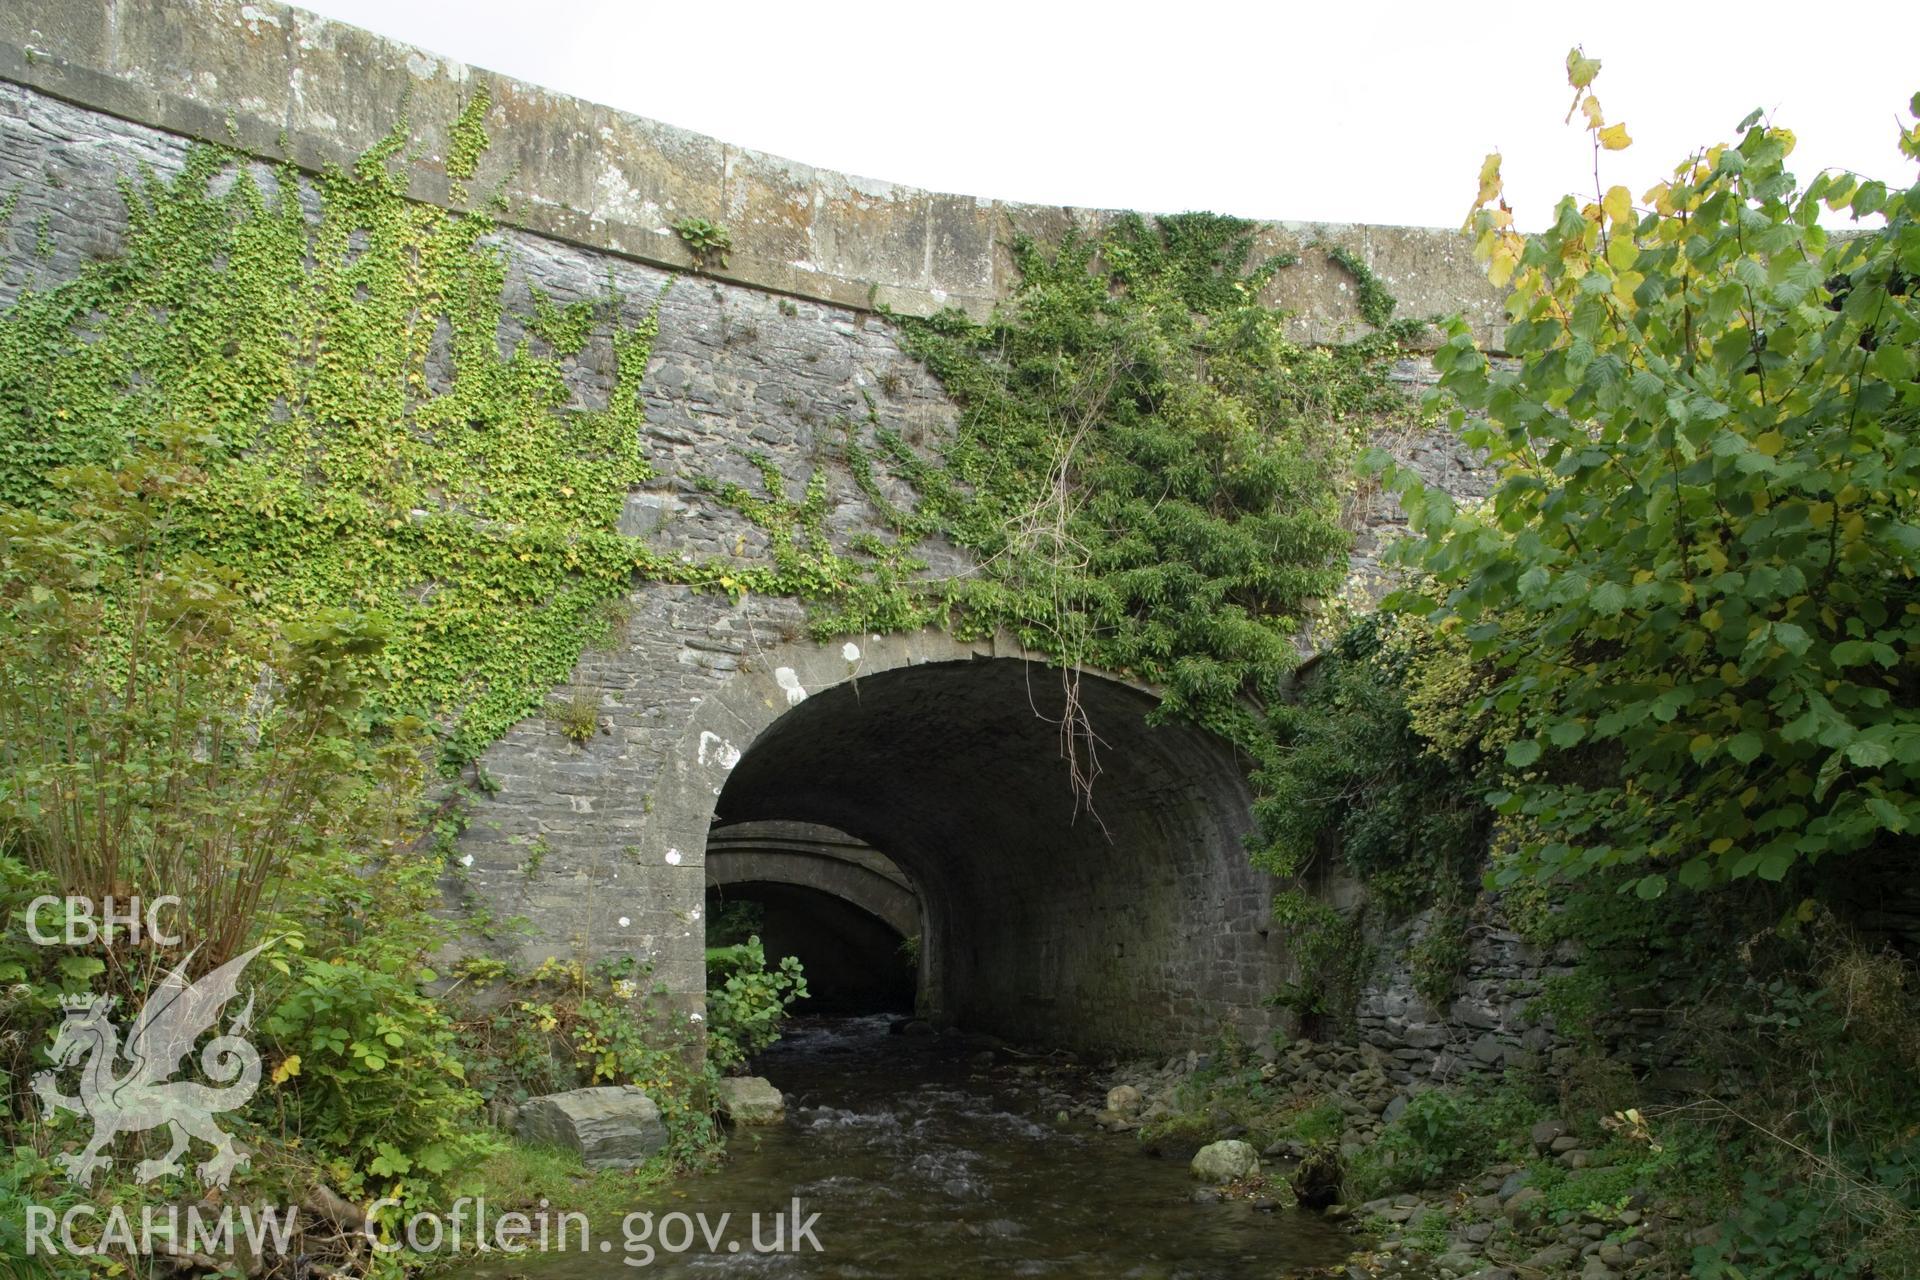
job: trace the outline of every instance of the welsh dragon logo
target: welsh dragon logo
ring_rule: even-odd
[[[248,1153],[212,1121],[215,1115],[242,1107],[257,1090],[262,1066],[257,1051],[244,1036],[251,1022],[252,998],[199,1055],[201,1069],[213,1085],[171,1080],[202,1034],[213,1027],[248,963],[269,944],[263,943],[189,984],[184,974],[191,953],[153,989],[122,1044],[110,1016],[111,999],[99,996],[65,997],[66,1016],[50,1053],[56,1068],[36,1074],[32,1087],[49,1111],[63,1109],[92,1117],[95,1129],[85,1150],[56,1158],[78,1185],[89,1186],[94,1172],[112,1166],[108,1151],[119,1134],[168,1128],[172,1146],[163,1158],[143,1160],[135,1169],[138,1184],[182,1171],[180,1160],[195,1138],[214,1147],[213,1155],[195,1169],[203,1186],[224,1188],[235,1170],[248,1164]],[[58,1074],[76,1063],[82,1064],[77,1098],[59,1093]]]

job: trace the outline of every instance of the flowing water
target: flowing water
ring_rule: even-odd
[[[1144,1156],[1133,1136],[1095,1132],[1083,1118],[1056,1124],[1057,1110],[1091,1095],[1096,1086],[1063,1065],[987,1050],[961,1036],[889,1036],[887,1017],[801,1021],[755,1066],[787,1095],[786,1125],[735,1133],[727,1162],[634,1206],[652,1218],[595,1223],[588,1245],[463,1267],[463,1280],[571,1280],[655,1273],[686,1277],[921,1278],[1004,1276],[1210,1280],[1282,1277],[1341,1261],[1354,1244],[1344,1232],[1300,1211],[1257,1212],[1244,1202],[1196,1204],[1185,1162]],[[667,1218],[704,1214],[711,1242],[698,1226]],[[802,1223],[818,1215],[796,1240],[794,1201]],[[781,1250],[773,1252],[777,1213]]]

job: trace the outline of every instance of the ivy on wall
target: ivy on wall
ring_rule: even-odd
[[[1160,714],[1199,723],[1247,751],[1267,783],[1299,734],[1283,708],[1303,629],[1346,580],[1351,466],[1363,443],[1417,413],[1386,375],[1413,326],[1391,320],[1392,300],[1357,260],[1329,253],[1359,281],[1376,334],[1345,346],[1309,349],[1291,341],[1262,291],[1293,259],[1254,260],[1256,224],[1205,214],[1119,221],[1051,248],[1018,242],[1019,287],[993,320],[896,318],[903,345],[938,377],[961,410],[952,435],[915,445],[871,415],[866,433],[847,423],[838,458],[874,509],[874,528],[836,540],[825,527],[831,492],[823,469],[794,498],[773,459],[753,456],[761,484],[702,486],[770,534],[764,563],[686,562],[616,533],[625,493],[652,475],[641,449],[640,385],[658,321],[615,296],[561,307],[536,292],[521,314],[505,314],[506,255],[489,216],[413,205],[390,165],[407,138],[404,124],[352,168],[306,180],[210,146],[193,148],[179,177],[125,183],[130,224],[124,253],[0,315],[0,504],[57,507],[61,467],[115,461],[186,427],[201,437],[207,483],[187,498],[179,545],[225,567],[254,607],[290,619],[342,604],[386,617],[379,715],[429,717],[452,764],[472,758],[564,681],[613,600],[641,579],[806,599],[820,635],[939,626],[967,635],[1007,628],[1072,672],[1084,666],[1135,676],[1166,691]],[[457,185],[470,178],[485,144],[482,97],[454,125],[448,170]],[[976,570],[928,577],[919,549],[936,538],[970,552]],[[577,404],[567,374],[607,351],[605,404]],[[905,479],[912,501],[889,500],[879,469]]]
[[[640,576],[706,583],[718,571],[668,559],[615,532],[625,492],[651,474],[640,448],[640,385],[657,321],[621,322],[619,297],[561,307],[536,293],[521,338],[503,344],[505,257],[489,217],[414,205],[388,163],[405,142],[404,125],[354,166],[304,183],[291,169],[268,173],[217,147],[194,147],[177,178],[124,183],[130,220],[124,253],[51,290],[30,293],[0,319],[0,504],[57,506],[60,467],[111,462],[183,425],[202,439],[208,483],[186,499],[181,544],[235,572],[254,606],[291,619],[337,604],[385,614],[393,633],[384,655],[387,714],[430,713],[442,726],[450,760],[471,758],[565,679],[609,602]],[[576,404],[564,377],[597,330],[610,333],[612,391],[600,407]],[[479,99],[454,127],[449,172],[465,180],[485,145]]]
[[[935,624],[970,633],[1006,628],[1058,661],[1140,677],[1165,689],[1163,713],[1200,723],[1259,755],[1271,742],[1261,707],[1280,697],[1305,621],[1344,583],[1350,535],[1341,518],[1355,449],[1386,420],[1410,417],[1409,404],[1385,376],[1395,335],[1333,348],[1305,348],[1284,337],[1284,313],[1260,301],[1261,290],[1291,259],[1251,262],[1257,225],[1211,214],[1121,219],[1096,237],[1071,236],[1053,252],[1024,239],[1014,246],[1021,280],[1009,304],[983,325],[954,310],[926,319],[897,317],[905,346],[937,376],[962,409],[954,436],[927,450],[876,424],[874,455],[850,436],[845,459],[889,527],[890,539],[865,548],[864,566],[816,616],[821,632]],[[979,572],[930,581],[913,577],[912,547],[936,535],[974,553]],[[919,499],[910,511],[889,503],[871,478],[877,461],[907,479]]]

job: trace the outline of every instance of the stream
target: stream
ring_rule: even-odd
[[[1096,1092],[1086,1073],[1057,1060],[1023,1057],[959,1035],[890,1036],[889,1017],[796,1020],[782,1041],[754,1064],[787,1096],[786,1124],[734,1133],[726,1162],[635,1205],[651,1219],[593,1223],[590,1244],[498,1261],[484,1256],[457,1270],[463,1280],[575,1280],[636,1274],[865,1278],[1017,1276],[1157,1280],[1231,1280],[1280,1277],[1341,1262],[1354,1245],[1348,1234],[1301,1211],[1257,1212],[1244,1201],[1196,1205],[1186,1161],[1144,1156],[1133,1136],[1097,1132],[1082,1117],[1061,1125],[1056,1112]]]

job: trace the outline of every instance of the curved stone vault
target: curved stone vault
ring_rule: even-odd
[[[1205,1035],[1229,1019],[1252,1031],[1269,1019],[1263,999],[1279,982],[1283,950],[1267,933],[1271,885],[1249,867],[1243,842],[1251,821],[1242,764],[1223,742],[1189,727],[1148,725],[1153,696],[1126,683],[1087,675],[1079,695],[1100,742],[1091,811],[1078,803],[1060,752],[1061,673],[1020,655],[923,634],[835,646],[790,645],[738,675],[698,709],[659,801],[660,834],[683,859],[693,849],[727,860],[726,832],[745,822],[802,822],[830,826],[886,853],[917,890],[923,919],[921,999],[935,1017],[1015,1038],[1087,1047],[1146,1048]]]

